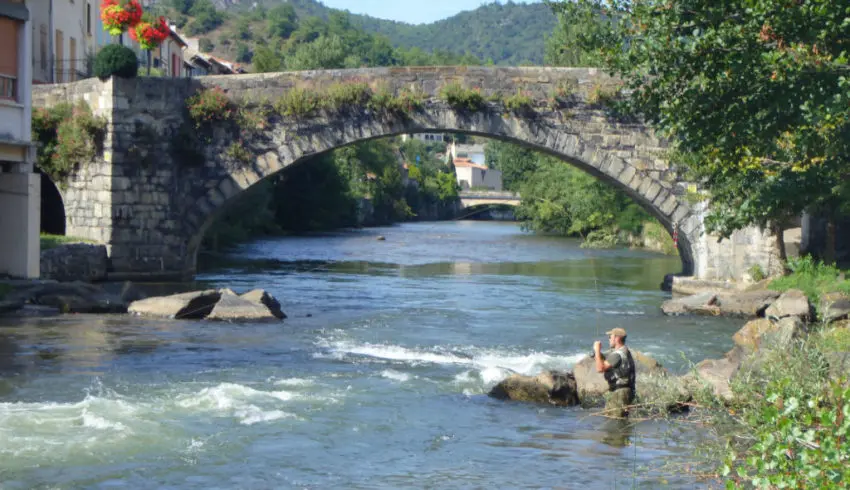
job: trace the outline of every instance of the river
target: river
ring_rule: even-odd
[[[489,388],[512,372],[532,374],[548,369],[569,369],[609,327],[626,327],[631,347],[652,355],[675,373],[685,372],[689,362],[724,355],[740,322],[717,318],[667,318],[658,309],[668,294],[658,290],[665,273],[680,271],[679,259],[635,250],[586,250],[574,240],[526,234],[513,223],[461,221],[428,223],[261,240],[239,247],[221,264],[198,276],[199,287],[264,288],[279,298],[289,318],[281,324],[227,324],[198,321],[154,321],[125,316],[66,315],[58,318],[0,319],[0,489],[39,488],[530,488],[701,487],[675,466],[693,461],[692,449],[703,437],[687,423],[639,422],[623,430],[582,408],[562,408],[498,401],[485,396]]]

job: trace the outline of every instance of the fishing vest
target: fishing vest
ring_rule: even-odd
[[[630,388],[634,393],[635,387],[635,365],[631,354],[629,350],[625,345],[608,354],[609,360],[613,354],[617,354],[620,358],[620,362],[617,366],[604,372],[604,376],[609,385],[611,391],[622,388]],[[612,364],[611,361],[607,361]]]

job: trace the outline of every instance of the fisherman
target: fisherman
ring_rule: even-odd
[[[629,406],[633,403],[635,396],[635,364],[629,349],[625,344],[627,335],[624,328],[615,328],[605,333],[608,335],[609,347],[613,350],[604,356],[601,352],[601,341],[595,341],[593,345],[594,357],[597,371],[603,374],[609,386],[609,392],[606,398],[605,414],[610,417],[625,418],[628,414]]]

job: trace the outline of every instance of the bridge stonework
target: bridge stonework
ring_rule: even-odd
[[[320,153],[363,140],[419,132],[451,132],[473,134],[516,143],[556,156],[625,192],[657,218],[671,233],[676,226],[683,273],[705,279],[737,278],[755,263],[766,270],[778,266],[771,236],[759,230],[746,230],[721,243],[704,233],[702,210],[684,199],[685,185],[676,166],[665,160],[666,143],[640,122],[617,119],[592,94],[618,84],[599,70],[566,68],[426,67],[312,71],[177,79],[149,78],[97,80],[91,79],[74,83],[33,87],[33,106],[40,107],[83,100],[108,121],[103,153],[90,162],[82,162],[63,187],[67,234],[91,239],[107,245],[111,277],[187,277],[195,273],[197,252],[205,231],[227,204],[255,184]],[[364,110],[348,113],[322,113],[303,120],[272,115],[248,135],[221,125],[203,137],[202,162],[190,163],[182,149],[194,130],[186,109],[186,99],[201,88],[220,87],[233,102],[274,101],[293,87],[321,89],[340,82],[361,82],[395,91],[403,88],[417,90],[427,97],[422,107],[404,116],[388,116]],[[541,103],[529,114],[515,114],[492,102],[485,110],[469,113],[455,111],[438,97],[441,88],[452,81],[480,89],[484,95],[529,92],[535,100],[544,101],[559,87],[570,87],[570,101],[557,109]],[[227,151],[236,143],[246,151]]]

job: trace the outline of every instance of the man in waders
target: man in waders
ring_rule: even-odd
[[[606,333],[609,339],[609,345],[613,350],[603,358],[601,351],[601,341],[594,341],[594,357],[597,371],[603,374],[609,386],[609,391],[606,401],[605,414],[610,417],[625,418],[628,414],[628,407],[633,403],[635,396],[635,365],[631,354],[626,344],[626,331],[621,328],[614,328]]]

